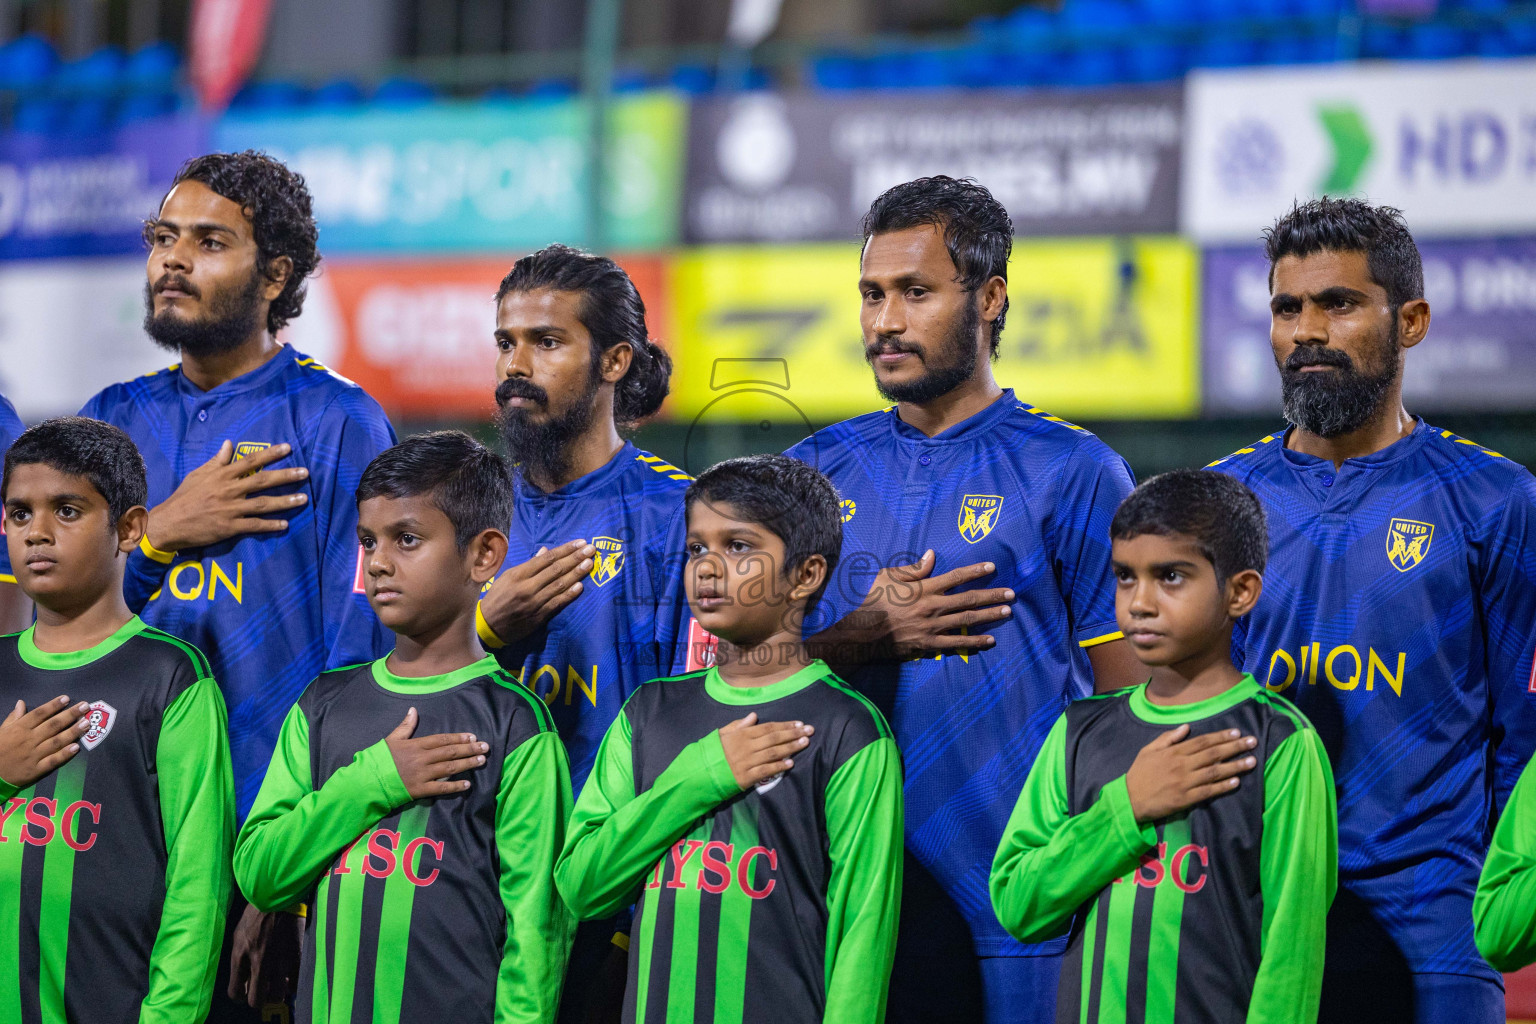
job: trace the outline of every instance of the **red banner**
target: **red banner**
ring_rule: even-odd
[[[190,19],[190,73],[193,86],[204,110],[221,111],[239,90],[254,69],[263,47],[270,12],[271,0],[195,0]]]
[[[366,389],[396,418],[425,420],[488,420],[494,412],[495,361],[495,292],[513,259],[484,259],[439,262],[327,260],[311,287],[303,315],[288,328],[284,338]],[[651,333],[666,348],[665,262],[657,257],[621,258],[646,304]]]

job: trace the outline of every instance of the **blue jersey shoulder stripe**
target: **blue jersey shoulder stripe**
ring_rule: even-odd
[[[1086,434],[1090,432],[1086,429],[1063,418],[1052,414],[1042,408],[1019,402],[1020,407],[1029,413],[1035,415],[1048,422],[1060,425],[1070,430]]]
[[[642,452],[636,455],[636,460],[648,465],[653,471],[666,476],[670,479],[684,481],[690,481],[694,478],[681,469],[663,460],[658,456]]]
[[[1260,446],[1270,444],[1276,440],[1276,435],[1271,434],[1264,437],[1250,446],[1243,448],[1210,463],[1204,468],[1209,469],[1219,466],[1237,457],[1252,454],[1258,450]]]

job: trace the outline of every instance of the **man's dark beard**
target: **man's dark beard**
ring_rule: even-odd
[[[548,410],[549,396],[545,389],[524,378],[507,378],[498,384],[494,395],[498,406],[496,421],[506,444],[509,456],[526,478],[541,481],[558,481],[570,467],[570,444],[589,428],[596,412],[595,395],[603,383],[597,359],[593,357],[586,389],[560,417],[552,416],[544,422],[533,422],[528,408],[508,407],[507,402],[515,396],[530,399],[543,409]]]
[[[1336,348],[1309,345],[1297,347],[1280,368],[1283,409],[1287,420],[1316,436],[1329,439],[1351,433],[1365,426],[1377,412],[1388,391],[1401,374],[1401,352],[1399,348],[1396,318],[1380,340],[1376,351],[1381,369],[1373,374],[1361,373],[1347,354]],[[1302,366],[1326,365],[1338,368],[1326,371],[1303,371]]]
[[[929,357],[938,356],[945,360],[936,366],[929,362],[924,363],[925,373],[917,379],[902,384],[885,382],[876,374],[875,381],[877,389],[883,397],[890,401],[921,404],[933,401],[946,395],[974,376],[977,359],[977,335],[980,325],[980,310],[974,296],[968,296],[963,312],[951,322],[951,328],[940,344],[929,347]],[[872,364],[875,357],[883,352],[919,352],[918,346],[896,339],[883,339],[866,348],[866,360]]]
[[[167,310],[156,316],[154,311],[152,286],[147,282],[145,288],[145,313],[143,328],[155,343],[166,349],[196,358],[216,355],[233,350],[251,338],[260,327],[260,293],[264,280],[260,271],[254,271],[243,290],[217,296],[209,306],[207,316],[191,320],[180,317]],[[160,281],[171,278],[180,289],[199,295],[185,279],[166,275]]]

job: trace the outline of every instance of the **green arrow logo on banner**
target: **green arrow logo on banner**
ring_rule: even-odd
[[[1371,157],[1373,148],[1372,139],[1364,119],[1355,107],[1347,105],[1318,107],[1318,116],[1333,145],[1334,155],[1333,165],[1319,187],[1320,192],[1328,194],[1345,194],[1353,192]]]

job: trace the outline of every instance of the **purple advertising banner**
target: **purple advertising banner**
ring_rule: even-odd
[[[1528,411],[1536,407],[1536,237],[1422,242],[1426,294],[1433,316],[1427,340],[1407,353],[1404,383],[1405,402],[1413,412],[1485,412]],[[1254,247],[1205,249],[1202,292],[1203,409],[1209,415],[1265,415],[1279,413],[1279,381],[1270,348],[1267,265],[1260,249]]]
[[[141,229],[144,220],[153,214],[183,160],[206,150],[208,137],[205,120],[197,117],[168,117],[134,122],[107,132],[9,133],[0,136],[0,259],[111,255],[143,252]]]

